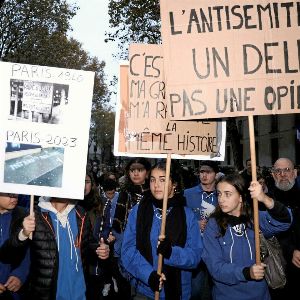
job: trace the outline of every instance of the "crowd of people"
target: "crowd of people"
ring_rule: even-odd
[[[184,169],[174,160],[171,165],[169,179],[166,183],[166,164],[164,160],[157,160],[153,163],[142,157],[129,159],[122,173],[105,170],[100,171],[97,162],[90,162],[87,167],[83,200],[66,199],[42,196],[36,198],[33,215],[28,212],[29,199],[23,195],[0,192],[0,300],[97,300],[101,299],[144,300],[154,299],[156,293],[161,299],[170,300],[260,300],[297,299],[297,284],[300,277],[300,182],[294,163],[289,158],[279,158],[274,164],[269,175],[257,169],[257,181],[252,181],[250,160],[246,161],[245,171],[221,171],[217,161],[201,161],[198,170]],[[280,243],[286,263],[287,284],[281,289],[270,289],[264,277],[265,263],[256,264],[255,240],[252,197],[258,200],[259,212],[259,229],[267,238],[275,235]],[[165,187],[168,186],[165,226],[165,234],[161,236],[162,212]],[[162,267],[159,271],[159,257],[163,257]]]

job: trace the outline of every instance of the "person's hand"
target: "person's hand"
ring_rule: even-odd
[[[159,292],[163,287],[164,282],[166,279],[165,275],[162,273],[160,276],[156,271],[152,271],[149,277],[148,282],[148,283],[150,287],[153,292]]]
[[[114,233],[110,232],[108,237],[107,240],[107,241],[109,244],[114,242],[116,239],[116,237],[112,234]]]
[[[6,287],[2,284],[0,282],[0,295],[4,292],[6,291]]]
[[[293,252],[292,263],[298,268],[300,268],[300,251],[298,250],[294,250]]]
[[[97,253],[98,258],[103,259],[103,260],[108,258],[109,256],[110,251],[109,246],[105,243],[103,238],[101,238],[99,246],[96,250],[96,255]]]
[[[164,256],[162,257],[169,259],[172,253],[172,246],[170,240],[167,238],[165,238],[161,241],[159,240],[157,248],[157,254],[160,254]]]
[[[35,230],[35,219],[34,214],[32,215],[30,215],[24,218],[23,223],[23,234],[28,237],[29,237],[31,233]]]
[[[16,292],[21,288],[22,284],[21,280],[17,277],[13,276],[10,276],[5,284],[6,289],[12,292]]]
[[[252,279],[256,280],[260,280],[264,278],[264,276],[266,264],[262,263],[259,265],[257,265],[255,264],[250,267],[250,275]]]
[[[257,181],[252,181],[249,188],[247,189],[251,192],[250,193],[252,199],[254,198],[258,200],[260,202],[264,203],[267,209],[271,209],[274,207],[274,203],[273,199],[269,197],[263,192],[263,188],[261,184]]]

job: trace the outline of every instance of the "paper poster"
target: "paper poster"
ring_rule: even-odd
[[[94,72],[14,63],[0,62],[0,89],[1,93],[0,130],[0,178],[0,191],[31,195],[50,196],[64,198],[83,199],[90,120],[94,78]]]
[[[299,26],[299,3],[295,1],[242,1],[233,0],[229,1],[179,0],[165,0],[160,2],[162,25],[162,37],[166,90],[166,101],[169,114],[171,119],[188,119],[219,118],[241,116],[300,113],[300,49]]]
[[[217,122],[209,120],[201,120],[177,121],[168,119],[165,104],[165,88],[163,76],[163,62],[162,49],[161,45],[137,44],[131,44],[129,52],[130,60],[128,64],[124,64],[120,66],[120,83],[119,102],[117,108],[115,142],[115,155],[122,156],[143,156],[148,155],[148,157],[166,157],[166,153],[171,153],[175,157],[183,159],[205,159],[224,160],[225,145],[226,133],[225,122]]]

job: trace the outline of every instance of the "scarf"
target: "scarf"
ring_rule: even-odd
[[[128,214],[134,205],[140,202],[143,197],[145,192],[149,189],[147,185],[128,185],[126,190],[124,190],[120,191],[118,201],[117,201],[112,227],[118,233],[120,233],[124,231],[127,223]]]
[[[136,229],[136,242],[137,248],[140,252],[151,265],[153,265],[152,249],[151,245],[150,236],[153,221],[154,209],[162,208],[163,201],[158,201],[148,192],[140,203],[137,214]],[[187,234],[186,217],[184,209],[185,203],[185,199],[181,194],[177,194],[172,198],[168,199],[167,209],[172,208],[167,215],[166,222],[166,237],[171,241],[171,245],[183,247],[185,246]],[[181,299],[181,270],[177,268],[166,265],[163,265],[163,272],[166,276],[167,279],[164,285],[166,300],[177,300]]]

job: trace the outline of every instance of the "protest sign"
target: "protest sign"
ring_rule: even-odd
[[[1,93],[0,128],[0,170],[0,191],[34,195],[43,195],[64,198],[83,199],[84,184],[86,165],[94,76],[93,72],[24,64],[0,62],[0,89]]]
[[[175,119],[208,118],[217,118],[241,116],[296,113],[300,113],[300,40],[299,36],[300,16],[299,2],[293,1],[242,1],[232,0],[228,1],[180,0],[166,0],[160,2],[162,25],[162,39],[164,62],[167,110],[171,118]]]
[[[166,157],[166,153],[173,153],[173,158],[190,159],[207,159],[224,160],[225,144],[226,133],[225,122],[219,122],[204,120],[203,121],[193,120],[183,121],[169,120],[167,114],[165,100],[165,87],[163,77],[163,64],[162,45],[138,44],[131,44],[129,51],[130,58],[129,65],[124,64],[120,66],[120,83],[119,102],[117,108],[115,140],[115,155],[123,156],[127,156],[140,154],[141,156],[156,157]]]

